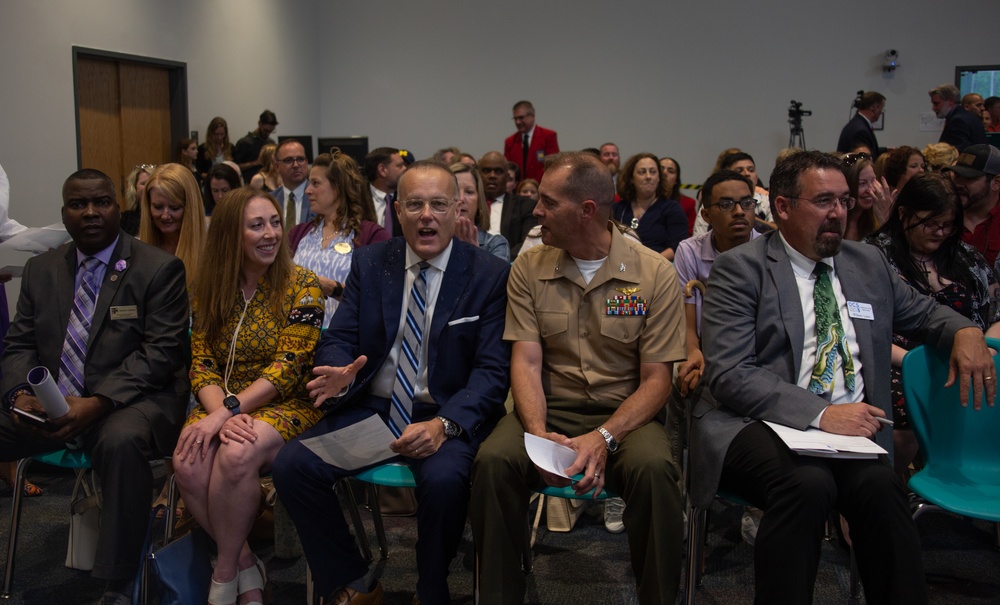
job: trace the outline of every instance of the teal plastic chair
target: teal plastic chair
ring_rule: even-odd
[[[416,482],[409,465],[403,462],[391,462],[367,469],[355,475],[353,479],[365,483],[367,492],[367,499],[369,503],[379,549],[379,561],[385,561],[388,557],[387,541],[381,515],[378,506],[377,494],[375,486],[381,486],[403,488],[415,488]],[[349,513],[355,528],[357,540],[363,556],[373,562],[371,551],[360,515],[357,501],[353,490],[345,483],[343,491],[347,496],[350,502]]]
[[[91,462],[89,456],[81,450],[64,449],[19,460],[16,467],[15,477],[13,483],[13,496],[7,552],[7,563],[4,576],[3,588],[0,594],[0,599],[10,599],[14,570],[16,545],[22,508],[23,496],[24,474],[29,464],[33,461],[37,461],[61,468],[74,469],[79,475],[91,469]]]
[[[924,345],[907,352],[902,365],[904,394],[910,419],[924,462],[924,468],[910,479],[909,486],[912,491],[928,502],[940,508],[961,515],[1000,523],[1000,409],[984,406],[976,412],[971,403],[964,409],[959,402],[959,387],[944,388],[949,368],[949,354]],[[995,350],[1000,350],[1000,339],[989,338],[986,343]],[[915,510],[915,519],[924,507]],[[994,356],[995,365],[1000,356]]]
[[[372,503],[372,515],[380,552],[380,560],[385,560],[388,556],[388,552],[384,528],[377,506],[377,497],[375,491],[375,486],[414,488],[416,483],[409,465],[402,462],[393,462],[370,468],[357,474],[353,478],[366,484],[368,489],[368,501]],[[346,493],[350,501],[352,521],[360,535],[358,540],[363,555],[372,560],[371,553],[365,537],[353,491],[347,488]],[[544,496],[572,499],[592,499],[592,491],[578,496],[570,486],[559,487],[546,486],[535,491]],[[604,490],[597,500],[602,500],[616,496]],[[530,559],[526,563],[530,572]]]

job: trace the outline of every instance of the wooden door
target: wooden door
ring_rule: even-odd
[[[76,62],[77,100],[79,132],[80,167],[99,169],[109,175],[118,187],[120,201],[124,203],[125,179],[136,166],[142,164],[159,164],[171,161],[171,116],[169,74],[169,68],[129,61],[79,56]]]

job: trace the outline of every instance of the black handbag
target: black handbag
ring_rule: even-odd
[[[211,540],[201,528],[196,528],[164,545],[153,536],[162,535],[163,523],[173,522],[173,516],[162,505],[153,509],[142,552],[142,556],[133,594],[133,603],[144,605],[155,601],[163,605],[186,605],[206,602],[213,572],[210,553],[212,545]],[[164,512],[161,519],[157,519],[157,512],[163,508]]]

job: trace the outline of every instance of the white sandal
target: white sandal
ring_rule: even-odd
[[[236,604],[238,597],[237,589],[239,576],[230,581],[225,583],[221,583],[212,579],[211,585],[207,602],[211,605],[227,605]]]
[[[238,572],[237,579],[238,583],[237,596],[255,590],[261,590],[262,594],[267,581],[266,569],[263,561],[258,556],[254,555],[256,561],[254,565]],[[246,605],[264,605],[259,601],[253,601]]]

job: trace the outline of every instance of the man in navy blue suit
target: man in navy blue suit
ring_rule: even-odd
[[[383,603],[383,594],[350,534],[332,484],[365,468],[340,468],[321,459],[309,441],[376,416],[396,435],[387,452],[409,464],[416,479],[418,539],[416,546],[418,577],[415,604],[449,604],[447,572],[464,530],[470,487],[470,468],[477,449],[502,416],[509,379],[509,347],[502,342],[509,266],[487,252],[455,239],[457,180],[441,163],[415,162],[400,179],[395,208],[404,236],[356,250],[341,303],[315,354],[317,378],[308,385],[317,405],[333,402],[333,411],[279,452],[272,471],[277,489],[296,526],[319,594],[334,595],[332,602]]]
[[[946,120],[939,141],[951,144],[961,153],[970,145],[979,144],[987,144],[986,132],[980,116],[969,112],[960,105],[959,89],[951,84],[943,84],[929,91],[932,108],[938,118]]]
[[[862,147],[866,147],[874,159],[880,154],[878,144],[872,125],[879,120],[885,108],[886,98],[880,93],[873,91],[866,91],[855,102],[857,112],[841,131],[837,147],[838,152],[847,153],[855,151]]]

